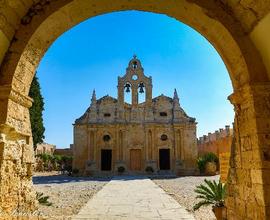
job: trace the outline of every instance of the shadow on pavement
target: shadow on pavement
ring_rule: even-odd
[[[33,178],[32,179],[34,184],[58,184],[74,182],[86,182],[97,181],[101,181],[106,182],[111,180],[111,177],[75,177],[64,175],[53,175],[51,176],[33,176]]]

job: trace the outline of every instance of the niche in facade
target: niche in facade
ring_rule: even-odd
[[[111,139],[110,135],[104,135],[103,138],[104,143],[105,142],[109,142]]]

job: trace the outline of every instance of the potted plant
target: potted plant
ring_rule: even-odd
[[[217,156],[214,153],[210,152],[198,158],[197,161],[197,165],[199,169],[201,174],[211,175],[215,175],[217,170],[217,165],[219,160]]]
[[[117,169],[119,174],[123,174],[125,170],[125,167],[121,166],[120,165]]]
[[[206,162],[205,165],[205,174],[208,175],[215,175],[217,170],[218,158],[214,153],[211,152],[207,153],[204,157]]]
[[[75,168],[73,169],[72,170],[72,176],[78,176],[79,174],[79,169]]]
[[[148,165],[145,169],[145,170],[148,174],[152,174],[154,171],[153,167],[149,166]]]
[[[199,184],[194,191],[198,194],[196,197],[202,199],[198,203],[194,205],[193,209],[194,211],[198,209],[203,206],[212,205],[212,209],[217,219],[218,220],[222,220],[225,215],[226,210],[225,207],[226,186],[226,184],[222,184],[219,180],[219,184],[215,181],[216,180],[212,181],[205,179],[203,184]]]
[[[206,162],[203,157],[199,157],[197,160],[197,165],[199,169],[201,175],[202,174],[203,174],[205,170],[205,166]]]

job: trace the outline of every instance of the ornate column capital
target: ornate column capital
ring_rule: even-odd
[[[270,83],[256,83],[258,84],[253,84],[251,85],[247,84],[242,87],[234,92],[234,93],[229,96],[228,99],[233,105],[237,105],[242,104],[249,101],[250,100],[259,97],[264,97],[270,100]]]

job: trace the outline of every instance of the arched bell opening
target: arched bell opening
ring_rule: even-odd
[[[144,103],[146,100],[146,91],[145,86],[143,82],[140,82],[138,85],[138,91],[137,89],[138,97],[138,104]]]
[[[133,92],[132,88],[132,84],[128,82],[124,85],[124,103],[132,104],[132,92]]]

